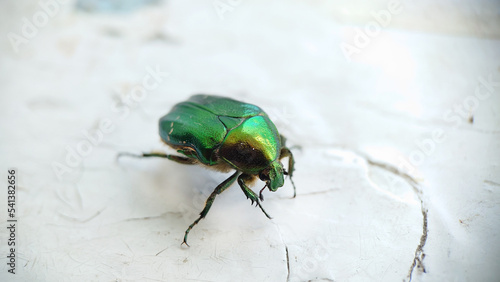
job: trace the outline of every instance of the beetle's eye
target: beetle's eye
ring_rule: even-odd
[[[259,175],[260,180],[265,181],[266,181],[270,180],[269,175],[268,173],[263,171],[263,173],[262,171]]]

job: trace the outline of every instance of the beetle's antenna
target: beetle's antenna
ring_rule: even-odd
[[[289,177],[292,183],[294,190],[294,194],[293,198],[297,197],[296,196],[296,188],[293,180],[291,176]],[[284,175],[290,176],[289,175],[289,173],[285,170],[283,170]]]
[[[266,183],[264,187],[260,190],[259,197],[261,201],[264,201],[264,198],[262,194],[263,190],[266,188],[268,183]]]
[[[293,190],[294,188],[294,193],[293,198],[297,197],[296,196],[296,187],[292,178],[291,176],[290,178],[291,183],[292,181]]]

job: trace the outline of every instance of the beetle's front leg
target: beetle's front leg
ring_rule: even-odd
[[[187,238],[190,231],[197,223],[207,215],[216,196],[221,193],[233,184],[240,172],[236,170],[236,172],[224,181],[218,185],[207,199],[204,208],[200,214],[199,218],[192,223],[185,232],[185,234],[184,239],[182,244],[187,244],[185,245],[189,246],[187,243]]]
[[[292,183],[294,190],[294,199],[296,196],[296,188],[292,178],[294,170],[294,159],[293,155],[290,150],[286,147],[282,147],[281,149],[280,156],[280,160],[283,158],[287,157],[289,158],[288,163],[288,174]]]
[[[246,196],[246,197],[250,199],[252,203],[256,202],[256,205],[259,206],[263,213],[270,219],[272,219],[271,218],[263,208],[260,203],[259,198],[246,184],[245,182],[248,181],[252,180],[253,176],[247,174],[243,174],[238,177],[238,183]]]
[[[139,155],[137,154],[133,154],[125,152],[117,154],[117,158],[123,157],[121,156],[126,156],[138,158],[147,157],[155,157],[166,158],[175,162],[183,164],[197,164],[198,162],[196,159],[179,156],[166,154],[164,153],[159,152],[143,153]]]

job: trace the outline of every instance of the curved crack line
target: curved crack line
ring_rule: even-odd
[[[287,277],[286,281],[288,282],[290,278],[290,266],[289,257],[289,253],[287,245],[285,245],[286,256],[287,268]]]
[[[322,194],[330,193],[331,192],[338,191],[341,189],[339,188],[330,188],[332,189],[328,189],[319,191],[309,192],[310,193],[297,194],[297,198],[299,195],[300,197],[307,196]],[[278,197],[278,199],[283,200],[292,200],[295,198],[285,197]]]
[[[425,258],[425,253],[423,252],[423,248],[425,245],[427,238],[427,231],[428,233],[427,224],[428,226],[427,217],[427,210],[424,209],[422,204],[423,224],[423,231],[422,235],[420,239],[420,243],[417,247],[417,248],[415,252],[414,259],[410,268],[408,275],[409,281],[411,281],[414,268],[415,268],[416,265],[423,273],[427,273],[425,267],[423,263],[423,259]]]
[[[286,263],[287,271],[287,275],[286,282],[288,282],[290,279],[290,267],[289,254],[288,247],[284,240],[282,236],[281,231],[278,224],[274,222],[273,222],[275,226],[278,233],[280,239],[285,248]]]
[[[59,215],[64,218],[75,222],[82,223],[86,223],[90,221],[101,214],[102,210],[103,212],[105,208],[102,209],[98,211],[93,215],[87,218],[83,219],[81,219],[69,216],[64,214],[60,212],[58,212]]]
[[[120,221],[121,222],[134,221],[158,219],[162,218],[169,214],[179,215],[181,213],[177,212],[174,212],[168,211],[158,215],[150,216],[135,218],[127,218]]]
[[[402,178],[408,182],[415,192],[420,201],[421,205],[421,210],[423,218],[422,235],[421,235],[419,244],[416,248],[414,258],[411,265],[407,276],[409,282],[411,282],[414,269],[416,267],[425,274],[426,272],[425,267],[423,263],[425,256],[423,249],[426,243],[428,235],[428,210],[424,206],[422,194],[422,190],[420,189],[416,180],[408,174],[401,171],[397,168],[389,164],[377,162],[371,159],[367,156],[363,154],[357,153],[361,156],[366,159],[367,163],[372,166],[375,166],[394,174]]]

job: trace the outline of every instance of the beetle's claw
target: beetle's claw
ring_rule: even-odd
[[[258,199],[255,199],[255,200],[251,198],[251,203],[252,207],[255,203],[256,208],[259,204],[259,203]]]

